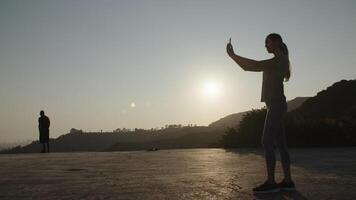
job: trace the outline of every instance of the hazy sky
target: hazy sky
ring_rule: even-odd
[[[253,0],[249,1],[185,0],[177,1],[161,0],[150,1],[140,0],[115,1],[101,0],[70,0],[66,1],[56,0],[0,0],[0,142],[12,141],[38,138],[37,119],[42,108],[52,121],[51,138],[68,132],[71,127],[90,131],[111,131],[119,127],[134,128],[153,128],[173,123],[206,125],[226,115],[264,106],[260,101],[262,73],[244,72],[226,55],[225,46],[230,36],[236,52],[243,56],[255,59],[266,59],[272,57],[264,48],[265,36],[272,32],[280,33],[289,48],[292,67],[292,77],[285,85],[286,99],[292,99],[298,96],[314,96],[317,92],[342,79],[354,79],[356,75],[356,1],[339,1],[331,0],[309,1],[281,0],[269,1]]]

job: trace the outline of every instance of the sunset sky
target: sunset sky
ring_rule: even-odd
[[[180,1],[160,0],[128,0],[124,1],[94,0],[0,0],[0,142],[7,142],[38,138],[37,120],[41,109],[51,118],[51,138],[67,133],[71,127],[88,131],[111,131],[117,128],[155,128],[170,124],[189,124],[206,125],[226,115],[264,106],[260,101],[262,74],[244,71],[227,56],[225,46],[231,36],[236,54],[259,60],[273,57],[265,51],[264,40],[269,33],[276,32],[282,36],[289,49],[292,74],[290,81],[285,84],[285,93],[288,100],[301,96],[314,96],[319,91],[340,79],[356,79],[356,1],[338,1],[332,0],[306,1],[278,0],[265,1],[255,0],[248,1],[184,0]]]

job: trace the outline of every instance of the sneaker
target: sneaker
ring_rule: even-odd
[[[276,183],[271,184],[266,181],[267,182],[265,182],[261,185],[257,187],[253,188],[253,192],[256,193],[268,193],[279,192],[280,190]]]
[[[277,186],[281,189],[279,190],[290,191],[295,191],[295,184],[292,182],[294,181],[286,182],[283,178],[282,182],[278,183]]]

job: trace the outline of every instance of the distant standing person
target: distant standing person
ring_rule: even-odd
[[[290,163],[290,158],[287,146],[285,134],[284,119],[287,109],[286,96],[285,98],[284,91],[283,80],[288,81],[290,77],[290,67],[288,49],[286,45],[279,34],[273,33],[267,36],[265,40],[265,46],[268,52],[274,54],[273,58],[267,60],[257,61],[242,57],[234,53],[233,47],[230,40],[226,47],[227,53],[242,69],[246,71],[263,72],[263,79],[262,86],[261,101],[266,103],[267,110],[266,119],[265,118],[262,140],[262,144],[265,150],[265,155],[267,174],[267,179],[264,183],[257,187],[253,188],[254,193],[278,192],[280,190],[295,190],[294,184],[291,178]],[[276,165],[275,150],[276,146],[279,149],[281,157],[282,166],[284,174],[284,178],[278,185],[275,181],[275,163]]]
[[[45,114],[43,110],[40,111],[40,116],[38,120],[39,134],[39,142],[43,145],[43,149],[42,149],[41,153],[49,152],[49,134],[50,120]],[[47,147],[47,152],[46,149],[46,145]]]

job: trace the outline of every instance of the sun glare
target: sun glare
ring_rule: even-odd
[[[218,84],[216,83],[218,82],[212,81],[208,81],[204,84],[203,88],[203,92],[205,96],[211,97],[215,97],[219,96],[220,90],[220,88]]]

